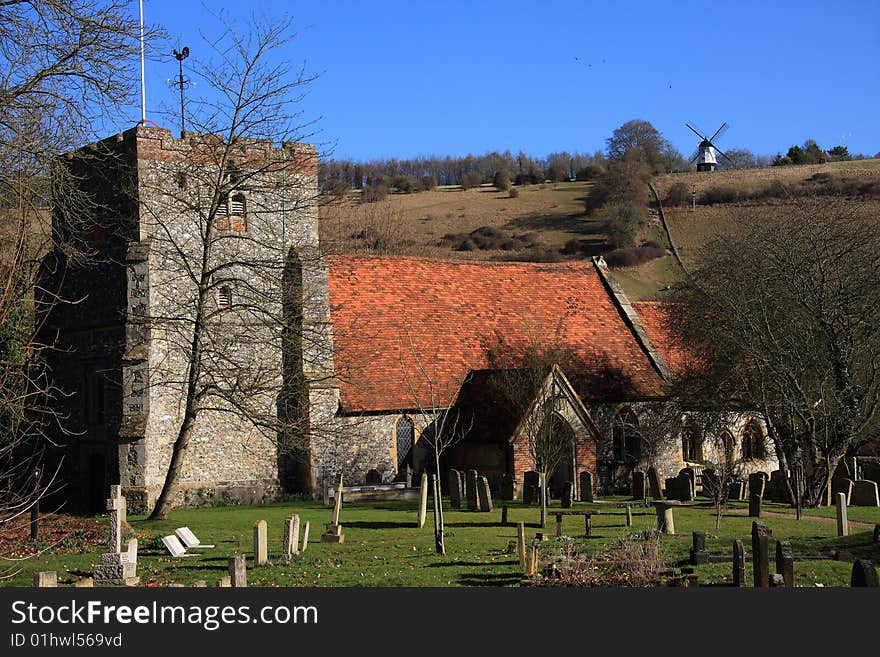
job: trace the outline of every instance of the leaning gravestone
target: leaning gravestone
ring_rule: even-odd
[[[340,544],[344,542],[344,535],[342,531],[342,526],[339,522],[343,495],[343,475],[340,473],[338,484],[335,489],[333,512],[331,518],[331,522],[325,525],[325,531],[321,536],[321,542],[330,543],[338,543]]]
[[[880,506],[880,496],[878,496],[878,487],[877,483],[869,480],[855,480],[851,500],[851,505],[856,506],[865,506],[876,507]]]
[[[424,527],[427,511],[428,483],[428,477],[423,471],[420,484],[420,493],[417,524],[420,529]]]
[[[592,473],[588,471],[584,471],[580,473],[580,499],[584,502],[593,502],[594,500],[592,477]]]
[[[466,473],[465,488],[465,492],[468,510],[474,511],[478,509],[477,485],[479,473],[475,470],[468,470]]]
[[[34,587],[41,588],[53,588],[57,587],[57,571],[43,571],[41,572],[37,572],[34,576]]]
[[[741,587],[745,585],[745,551],[742,541],[737,539],[733,543],[733,567],[732,580],[734,586]]]
[[[448,491],[452,508],[456,509],[460,509],[462,504],[461,489],[461,474],[458,470],[450,469],[448,473]]]
[[[680,504],[676,502],[660,500],[655,500],[654,503],[657,520],[657,531],[666,535],[675,535],[674,519],[673,512],[673,506]]]
[[[880,582],[878,582],[878,573],[871,560],[865,560],[861,559],[854,562],[851,577],[851,587],[876,587],[880,586]]]
[[[794,587],[794,576],[793,567],[794,561],[791,543],[787,541],[777,541],[776,550],[776,570],[777,574],[782,575],[784,586],[789,587]]]
[[[573,482],[567,481],[562,483],[561,506],[563,508],[571,508],[573,504]]]
[[[650,465],[647,472],[648,483],[651,497],[655,500],[662,500],[664,499],[660,484],[659,476],[655,467]]]
[[[290,559],[294,555],[299,554],[299,542],[300,520],[299,515],[293,515],[285,518],[285,527],[283,541],[283,554],[286,559]]]
[[[493,509],[491,493],[487,477],[483,476],[479,476],[477,484],[478,504],[479,510],[485,512],[491,512]]]
[[[526,471],[523,475],[523,505],[532,505],[539,502],[539,497],[538,493],[539,489],[539,473],[535,471]]]
[[[701,565],[709,562],[709,553],[706,547],[706,533],[701,531],[694,531],[692,534],[692,546],[690,550],[690,565]]]
[[[310,522],[306,520],[303,530],[302,544],[300,552],[305,552],[308,545],[309,537]]]
[[[647,496],[645,476],[645,473],[640,471],[633,471],[631,476],[632,486],[632,498],[639,500],[645,500]]]
[[[768,587],[770,582],[769,561],[769,538],[772,534],[772,530],[762,523],[753,520],[752,531],[752,552],[753,574],[754,587]]]
[[[761,507],[766,481],[764,472],[757,472],[749,475],[749,517],[760,517],[761,513]]]
[[[832,480],[832,496],[842,492],[845,496],[845,503],[848,505],[852,504],[852,492],[854,483],[851,479],[843,477],[837,477]]]
[[[840,492],[840,493],[835,494],[837,521],[837,536],[848,536],[848,528],[847,505],[845,493]]]

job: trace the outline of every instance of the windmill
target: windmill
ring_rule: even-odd
[[[685,125],[701,139],[696,155],[691,159],[691,163],[697,161],[697,171],[714,171],[717,165],[716,152],[725,158],[732,165],[734,165],[733,161],[723,152],[715,146],[714,142],[722,136],[729,127],[726,122],[713,134],[711,138],[707,137],[696,126],[687,121]]]

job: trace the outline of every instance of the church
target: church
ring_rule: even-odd
[[[38,318],[49,353],[47,365],[55,380],[58,423],[52,457],[63,481],[66,510],[101,512],[108,485],[120,484],[131,509],[150,510],[162,488],[182,425],[188,425],[188,444],[180,465],[176,505],[269,502],[291,493],[317,494],[341,473],[347,485],[411,483],[434,469],[440,443],[439,468],[475,469],[488,478],[494,494],[509,499],[521,496],[524,473],[536,468],[529,427],[550,423],[565,449],[548,482],[554,490],[590,471],[597,494],[628,491],[631,471],[653,464],[663,476],[674,476],[684,465],[714,461],[713,442],[695,431],[665,437],[663,450],[646,449],[643,411],[666,403],[670,381],[685,356],[666,328],[667,304],[629,301],[602,259],[557,263],[493,262],[322,253],[318,233],[316,152],[308,145],[243,141],[230,149],[211,136],[188,134],[176,139],[168,130],[141,125],[65,157],[83,193],[93,199],[87,246],[102,256],[84,264],[67,262],[60,247],[46,257],[43,287],[77,303],[47,303]],[[761,422],[743,411],[725,430],[724,440],[746,473],[776,469],[776,459]],[[538,378],[528,383],[526,404],[512,400],[524,377],[523,359],[553,353]],[[186,397],[193,352],[204,367],[199,394]],[[202,179],[223,182],[219,203],[201,198]],[[63,235],[75,213],[57,213],[52,229]],[[200,331],[200,351],[193,351],[193,329]]]

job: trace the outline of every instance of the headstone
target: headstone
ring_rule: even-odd
[[[310,524],[308,520],[304,524],[303,532],[301,552],[305,552],[308,545]]]
[[[592,534],[592,517],[590,513],[584,514],[585,526],[585,536],[590,537]]]
[[[462,504],[461,489],[461,474],[458,470],[450,469],[448,473],[448,490],[451,506],[455,509],[460,509]]]
[[[776,548],[776,573],[783,577],[784,586],[789,587],[794,587],[794,561],[791,543],[787,541],[777,541]]]
[[[343,486],[343,475],[340,473],[338,484],[335,490],[333,514],[332,512],[331,522],[326,525],[325,531],[321,536],[321,542],[334,543],[344,543],[344,536],[339,519],[342,504]]]
[[[232,586],[231,584],[231,580],[230,576],[224,576],[219,578],[217,582],[217,587],[223,588],[227,588]]]
[[[632,489],[632,498],[639,500],[645,500],[647,496],[645,473],[640,471],[633,471],[631,475]]]
[[[876,587],[880,586],[878,582],[878,573],[871,560],[860,559],[854,562],[851,577],[851,587]]]
[[[841,477],[836,477],[832,479],[832,494],[835,495],[839,493],[845,494],[846,500],[846,504],[849,505],[853,503],[851,498],[854,482],[852,479]]]
[[[633,522],[632,509],[631,505],[628,504],[626,507],[626,526],[628,527],[632,526]]]
[[[205,580],[196,580],[198,581],[194,581],[192,586],[198,588],[207,588],[207,581]]]
[[[526,562],[526,550],[525,535],[524,522],[517,522],[517,553],[522,567],[525,568]]]
[[[745,585],[745,551],[742,541],[737,539],[733,543],[733,565],[732,580],[734,586],[741,587]]]
[[[773,532],[764,524],[753,520],[752,531],[752,555],[754,587],[768,587],[770,582],[769,559],[769,538]]]
[[[197,536],[187,527],[176,528],[174,532],[186,549],[196,549],[194,548],[203,549],[214,548],[214,545],[208,545],[201,543]]]
[[[782,470],[776,470],[771,473],[765,494],[771,501],[780,502],[788,502],[786,482],[786,478]]]
[[[507,500],[511,500],[515,498],[514,487],[514,478],[508,472],[501,475],[500,488],[500,498]]]
[[[865,506],[876,507],[880,506],[880,496],[878,496],[878,483],[868,480],[855,480],[851,500],[852,506]]]
[[[662,500],[664,499],[660,485],[660,481],[655,467],[651,465],[648,469],[647,474],[650,495],[655,500]]]
[[[421,477],[420,488],[420,493],[417,524],[420,529],[424,527],[427,511],[428,485],[428,474],[423,472]]]
[[[504,504],[502,507],[502,511],[501,522],[502,526],[506,526],[509,524],[508,521],[508,505]]]
[[[837,527],[837,536],[848,536],[847,498],[846,493],[840,492],[835,495],[836,503]]]
[[[584,471],[580,473],[580,500],[584,502],[594,502],[593,481],[592,473],[588,471]]]
[[[122,492],[122,485],[112,485],[110,488],[110,498],[119,500],[120,523],[123,524],[127,522],[127,501]]]
[[[57,587],[57,571],[43,571],[35,573],[34,578],[34,587],[41,588],[53,588]]]
[[[540,502],[538,493],[539,487],[539,473],[535,471],[526,471],[523,475],[523,505],[533,505]]]
[[[487,477],[483,476],[479,476],[477,484],[478,500],[479,511],[490,512],[493,510],[491,491]]]
[[[267,524],[265,520],[258,520],[253,527],[253,552],[254,566],[261,566],[266,564],[268,560],[267,547]]]
[[[745,498],[745,492],[746,488],[745,483],[741,480],[737,479],[730,482],[728,493],[728,499],[733,500],[741,500]]]
[[[127,541],[126,547],[126,551],[123,555],[123,561],[130,564],[137,565],[138,551],[138,538],[132,538]]]
[[[562,483],[561,508],[571,508],[573,504],[574,485],[571,481],[567,481]]]
[[[664,479],[664,487],[666,499],[675,500],[680,500],[679,489],[678,491],[679,479],[676,477]]]
[[[134,547],[133,554],[130,558],[128,553],[105,553],[100,556],[100,563],[92,565],[92,576],[96,584],[107,584],[132,586],[138,583],[139,579],[136,575],[136,547]],[[177,536],[172,536],[175,540]]]
[[[766,480],[763,472],[749,474],[749,517],[760,517],[761,513],[761,508]]]
[[[692,470],[686,468],[686,471],[678,475],[677,489],[679,495],[677,499],[686,502],[694,500],[696,491],[695,480]]]
[[[121,549],[121,516],[122,502],[117,498],[111,498],[107,500],[107,508],[109,515],[109,543],[111,551],[118,553]]]
[[[94,588],[94,579],[91,577],[79,577],[73,584],[74,587],[81,588]]]
[[[176,557],[193,556],[187,554],[186,550],[177,535],[163,536],[161,540],[172,557]]]
[[[701,565],[709,562],[709,553],[706,547],[706,532],[694,531],[692,534],[692,546],[690,550],[690,565]]]
[[[299,543],[300,521],[299,515],[295,514],[286,518],[284,531],[282,552],[284,557],[288,559],[299,553]]]
[[[231,582],[231,586],[236,588],[247,587],[246,562],[246,557],[243,553],[229,557],[228,563],[229,575]]]
[[[666,535],[674,535],[675,533],[673,510],[673,505],[667,501],[659,500],[655,500],[654,503],[657,519],[657,531]]]
[[[476,470],[469,470],[466,472],[465,483],[465,493],[468,510],[475,511],[478,509],[477,486],[478,478],[478,474]]]

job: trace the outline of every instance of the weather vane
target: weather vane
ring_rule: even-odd
[[[189,56],[189,47],[183,47],[181,51],[173,50],[173,54],[179,63],[179,77],[176,84],[179,88],[180,96],[180,133],[182,139],[185,135],[185,117],[184,89],[187,82],[183,75],[183,60]]]

